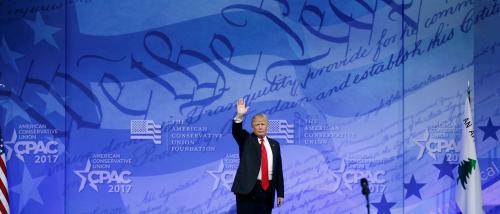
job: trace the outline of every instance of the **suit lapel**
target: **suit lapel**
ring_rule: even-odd
[[[253,143],[252,141],[254,149],[254,150],[257,155],[259,161],[261,158],[260,145],[258,141],[259,141],[258,137],[253,134],[254,138]]]
[[[273,155],[273,171],[275,171],[274,169],[276,169],[275,166],[276,166],[278,154],[277,155],[278,150],[277,152],[277,147],[276,143],[275,143],[268,138],[268,139],[271,149]]]

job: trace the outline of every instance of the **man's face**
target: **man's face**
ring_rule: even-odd
[[[258,136],[261,137],[265,136],[267,133],[268,126],[268,122],[264,119],[266,118],[258,117],[256,117],[252,123],[253,132]]]

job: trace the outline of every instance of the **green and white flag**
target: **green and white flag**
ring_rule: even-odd
[[[482,208],[483,204],[482,195],[480,171],[475,147],[474,134],[473,121],[471,111],[471,104],[469,98],[466,98],[463,123],[462,128],[462,145],[460,155],[460,161],[458,169],[458,174],[456,192],[456,203],[464,214],[479,214],[484,213]]]

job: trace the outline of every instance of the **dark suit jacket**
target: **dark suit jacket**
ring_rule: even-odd
[[[260,145],[258,141],[258,137],[253,133],[251,134],[242,128],[242,123],[235,123],[233,120],[232,129],[232,134],[238,144],[240,161],[233,184],[231,191],[235,193],[246,194],[250,193],[256,183],[261,163],[261,158]],[[273,171],[271,187],[273,192],[273,198],[272,202],[274,205],[274,191],[276,191],[278,197],[284,197],[284,185],[283,178],[282,163],[279,143],[275,139],[268,138],[273,155]]]

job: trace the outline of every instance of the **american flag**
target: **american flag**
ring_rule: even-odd
[[[292,124],[288,124],[287,120],[269,120],[268,135],[269,137],[277,139],[285,139],[287,143],[294,143],[294,125]]]
[[[131,120],[130,124],[131,128],[131,138],[129,139],[140,139],[145,140],[149,139],[154,141],[153,142],[156,144],[161,144],[161,125],[158,125],[153,122],[155,121],[149,120]]]
[[[6,214],[10,213],[9,204],[8,184],[7,179],[7,172],[5,154],[4,140],[3,139],[2,131],[0,128],[0,157],[1,155],[0,162],[0,166],[1,170],[0,175],[0,191],[1,189],[0,198],[0,213],[6,213]]]

